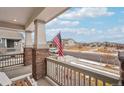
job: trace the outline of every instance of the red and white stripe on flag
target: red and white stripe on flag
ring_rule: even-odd
[[[58,50],[58,52],[59,56],[63,56],[63,49],[61,40],[61,36],[59,32],[54,38],[53,41],[56,46],[57,46]]]

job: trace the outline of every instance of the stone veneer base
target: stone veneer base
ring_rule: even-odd
[[[50,56],[49,55],[49,50],[47,49],[33,49],[32,52],[32,60],[33,58],[32,65],[32,74],[35,80],[37,80],[45,76],[46,74],[46,57]]]
[[[24,64],[25,66],[33,64],[32,63],[32,48],[24,48]]]

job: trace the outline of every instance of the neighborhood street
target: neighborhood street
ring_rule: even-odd
[[[109,59],[102,57],[104,56],[98,53],[92,53],[88,52],[90,53],[86,52],[80,52],[68,51],[64,51],[64,55],[68,55],[72,56],[83,59],[86,59],[99,62],[106,63],[119,65],[119,61],[117,56],[111,56],[111,58],[107,58]]]

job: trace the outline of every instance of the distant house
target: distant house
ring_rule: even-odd
[[[62,40],[64,47],[67,47],[76,45],[76,41],[72,39],[62,39]]]
[[[62,39],[62,43],[64,47],[67,47],[74,46],[78,43],[72,39]],[[49,47],[55,47],[55,46],[52,41],[48,41],[47,43]]]
[[[2,52],[2,54],[6,53],[15,52],[19,51],[17,52],[22,51],[23,42],[23,38],[24,39],[22,34],[18,32],[14,31],[4,30],[6,29],[0,29],[0,55]]]

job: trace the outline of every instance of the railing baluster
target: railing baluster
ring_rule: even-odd
[[[70,84],[72,87],[72,69],[70,69]]]
[[[21,56],[20,61],[23,65],[23,62],[24,52]]]
[[[11,66],[10,55],[8,61],[9,66]]]
[[[63,66],[61,66],[61,86],[63,83],[63,71],[62,70]]]
[[[68,69],[68,86],[70,86],[70,69]]]
[[[58,63],[58,81],[60,85],[60,65]]]
[[[48,63],[48,67],[46,68],[49,68],[49,73],[46,74],[51,78],[51,70],[52,66],[51,65],[50,66],[51,62],[47,61]]]
[[[11,56],[10,55],[11,65],[12,66],[14,62]]]
[[[8,55],[7,57],[6,55],[5,62],[5,68],[7,65],[6,66],[8,57]]]
[[[4,57],[3,55],[1,59],[2,61],[2,68],[3,66],[3,61]]]
[[[4,67],[5,60],[5,56],[3,56],[3,61],[2,59],[3,63],[2,66]]]
[[[47,76],[49,76],[49,71],[50,67],[49,66],[49,62],[47,60]]]
[[[15,64],[13,65],[16,65],[18,61],[17,57],[19,56],[17,55],[16,54],[13,58],[15,59]]]
[[[52,77],[54,80],[54,63],[52,63]]]
[[[48,72],[49,70],[48,76],[51,77],[51,72],[52,74],[51,69],[52,69],[51,62],[48,61]]]
[[[61,75],[60,76],[61,80],[60,85],[63,85],[63,66],[60,66],[60,73]]]
[[[64,67],[64,84],[66,87],[66,67]]]
[[[85,87],[85,74],[83,74],[83,84]]]
[[[15,62],[15,66],[18,62],[18,54],[14,56],[14,59],[16,59]]]
[[[57,77],[58,71],[57,64],[55,62],[55,79],[58,83]]]
[[[12,58],[13,64],[11,65],[15,65],[16,60],[12,54]]]
[[[20,65],[22,63],[21,60],[21,54],[19,59]]]
[[[3,67],[3,61],[4,57],[2,56],[1,55],[1,60],[2,64],[1,62],[1,67]]]
[[[98,84],[98,81],[96,77],[95,79],[95,86],[99,85]]]
[[[74,71],[74,86],[76,86],[76,71]]]
[[[65,67],[63,67],[63,75],[64,73],[63,78],[64,80],[63,81],[64,87],[65,85]]]
[[[71,84],[70,81],[71,83],[71,69],[69,69],[68,74],[69,74],[68,77],[69,83],[68,81],[70,87]]]
[[[16,64],[20,63],[19,62],[18,58],[19,60],[19,55],[16,55],[15,58],[17,59]]]
[[[0,68],[2,63],[1,62],[1,55],[0,58]]]
[[[67,73],[66,71],[67,75],[66,73],[67,83],[67,87],[69,84],[69,77],[68,79],[69,75],[69,69],[67,67]]]
[[[79,74],[78,77],[79,83],[79,87],[80,85],[80,72],[77,74]]]
[[[17,59],[18,55],[16,55],[13,57],[15,60],[15,64],[13,65],[16,65],[18,61],[18,57]]]
[[[2,55],[0,61],[1,59],[1,69],[3,64],[2,57],[3,59],[3,57]]]
[[[19,55],[19,64],[21,64],[21,55]]]
[[[51,66],[52,68],[51,64],[50,66],[51,62],[47,61],[48,67],[47,66],[48,69],[47,76],[51,77]]]
[[[15,62],[15,66],[17,64],[18,60],[18,54],[14,56],[14,59],[16,59]]]
[[[103,86],[107,85],[106,84],[105,80],[104,82],[103,80]]]
[[[4,56],[3,63],[3,67],[5,67],[6,56]]]
[[[91,76],[89,76],[89,86],[91,86]]]
[[[62,70],[62,84],[64,87],[65,83],[64,84],[65,80],[64,82],[65,78],[64,70],[65,72],[65,67],[63,65]]]
[[[20,64],[20,56],[19,54],[17,58],[18,60],[17,64]]]
[[[6,56],[4,56],[4,63],[3,67],[7,66],[5,65],[6,61]]]
[[[55,70],[56,68],[55,67],[55,62],[54,64],[54,78],[56,82],[55,76],[56,74]]]
[[[54,80],[54,63],[52,63],[52,77]]]
[[[81,72],[80,74],[80,80],[81,78],[80,82],[81,82],[80,84],[82,87],[83,83],[82,85],[83,81],[83,77]]]
[[[53,73],[53,67],[51,61],[50,63],[51,68],[50,71],[50,76],[52,79]]]
[[[19,54],[17,59],[18,59],[17,65],[18,64],[20,64],[20,56]]]
[[[4,57],[4,62],[3,67],[5,67],[6,57],[5,55]]]
[[[58,83],[58,64],[56,64],[56,79]]]
[[[56,81],[56,64],[54,62],[54,78]]]

